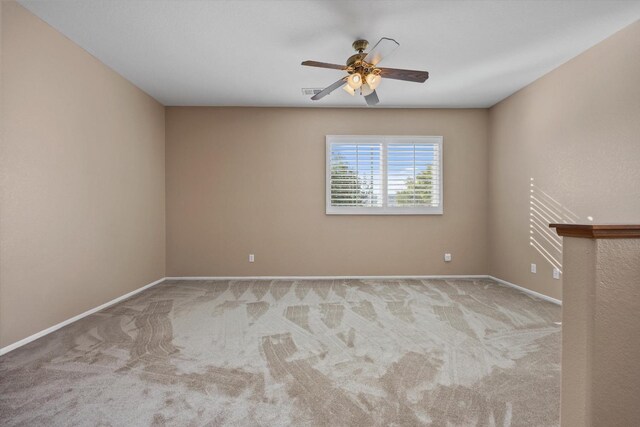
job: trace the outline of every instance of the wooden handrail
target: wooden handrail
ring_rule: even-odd
[[[601,238],[640,238],[640,225],[626,224],[550,224],[549,228],[555,228],[558,235],[565,237],[592,238],[596,239]]]

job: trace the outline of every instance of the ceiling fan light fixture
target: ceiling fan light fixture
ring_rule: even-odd
[[[354,73],[349,76],[347,83],[348,85],[355,90],[361,87],[363,82],[362,76],[358,73]]]
[[[370,86],[372,90],[375,90],[379,85],[381,81],[381,77],[380,75],[371,73],[366,76],[366,81],[368,85],[369,86]]]
[[[380,102],[376,90],[382,80],[382,75],[386,79],[399,80],[418,83],[424,83],[429,77],[429,73],[425,71],[388,68],[379,68],[378,64],[398,47],[399,43],[392,38],[382,37],[370,51],[365,53],[368,44],[367,40],[358,40],[352,44],[357,53],[346,59],[345,65],[334,64],[308,60],[301,63],[301,65],[342,71],[346,73],[337,81],[323,89],[310,98],[315,101],[319,100],[341,87],[353,97],[356,91],[364,96],[367,106],[373,106]]]
[[[355,89],[348,84],[346,84],[343,86],[343,90],[344,90],[349,94],[353,96],[355,95]]]

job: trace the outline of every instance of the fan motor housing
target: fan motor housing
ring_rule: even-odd
[[[357,53],[348,58],[346,65],[349,67],[353,66],[357,61],[363,61],[367,54],[365,53]]]

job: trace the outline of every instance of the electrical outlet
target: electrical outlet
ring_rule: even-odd
[[[447,262],[451,262],[452,260],[452,255],[449,253],[445,253],[444,256],[444,261]]]
[[[536,264],[532,263],[531,266],[531,273],[537,273],[537,268]]]
[[[559,269],[554,267],[553,270],[553,279],[560,279],[560,275],[561,273]]]
[[[255,259],[254,254],[249,254],[249,262],[252,263],[256,260]]]

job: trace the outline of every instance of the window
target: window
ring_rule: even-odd
[[[442,136],[327,136],[326,185],[326,214],[442,214]]]

